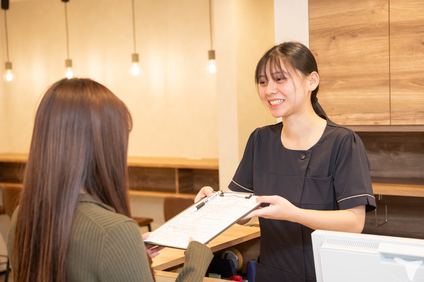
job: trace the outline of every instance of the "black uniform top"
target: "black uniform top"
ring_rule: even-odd
[[[322,136],[318,142],[308,150],[303,151],[286,149],[281,142],[282,123],[256,129],[250,136],[242,159],[232,181],[228,187],[234,191],[253,192],[257,195],[278,195],[284,197],[297,207],[318,210],[332,210],[347,209],[359,206],[365,205],[368,212],[374,210],[376,205],[371,183],[369,161],[363,144],[359,137],[352,131],[327,120],[327,125]],[[300,224],[281,220],[272,220],[260,218],[261,238],[260,261],[257,265],[256,276],[258,282],[267,281],[288,281],[293,282],[302,281],[316,281],[313,258],[311,235],[313,230]]]

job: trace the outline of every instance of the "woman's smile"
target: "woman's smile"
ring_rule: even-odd
[[[274,100],[276,99],[272,100],[268,100],[268,102],[271,108],[273,108],[277,107],[282,104],[285,100],[283,99]]]

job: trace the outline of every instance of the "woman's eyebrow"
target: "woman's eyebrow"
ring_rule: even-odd
[[[284,75],[285,76],[289,76],[289,73],[283,70],[279,71],[276,71],[271,73],[272,77],[273,76],[280,74]]]
[[[289,72],[284,70],[277,70],[273,72],[270,74],[274,75],[278,74],[289,75]]]

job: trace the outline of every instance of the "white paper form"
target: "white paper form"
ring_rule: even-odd
[[[209,198],[204,199],[193,205],[182,212],[151,233],[145,242],[165,246],[184,249],[188,246],[190,237],[204,244],[207,243],[241,219],[251,211],[257,208],[260,204],[256,202],[256,197],[251,194],[247,193],[223,192],[219,191]]]

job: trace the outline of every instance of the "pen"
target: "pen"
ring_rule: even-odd
[[[198,210],[204,206],[207,202],[212,200],[215,197],[221,193],[219,191],[217,192],[209,198],[206,198],[206,199],[202,201],[193,208],[192,212],[194,212]]]

